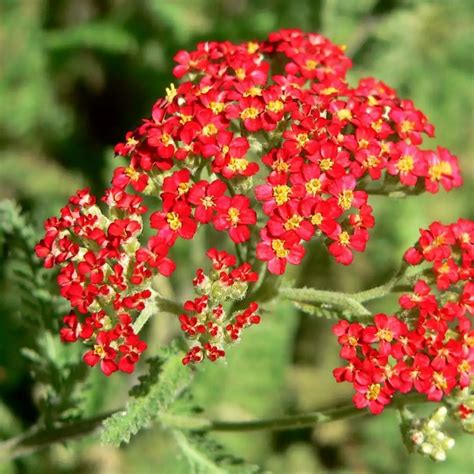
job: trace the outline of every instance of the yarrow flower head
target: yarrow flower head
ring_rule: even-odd
[[[198,342],[183,362],[222,358],[225,344],[239,338],[242,328],[257,321],[254,302],[237,314],[220,315],[218,289],[227,295],[242,287],[247,263],[266,265],[270,273],[282,275],[290,265],[299,265],[304,259],[306,242],[314,238],[322,240],[338,263],[351,264],[354,254],[365,249],[374,220],[368,193],[385,189],[408,193],[453,189],[462,183],[456,158],[447,149],[422,150],[423,137],[433,135],[435,129],[411,101],[399,99],[392,88],[373,78],[362,79],[354,88],[345,79],[352,64],[342,48],[320,35],[287,29],[270,34],[267,40],[234,44],[228,41],[199,43],[195,51],[178,51],[173,72],[179,82],[166,89],[166,96],[156,101],[148,118],[115,146],[115,153],[122,158],[99,205],[87,190],[79,191],[61,211],[61,216],[46,220],[44,237],[35,249],[47,268],[58,267],[60,292],[71,303],[72,312],[65,317],[65,328],[60,332],[64,341],[82,340],[89,348],[83,359],[90,365],[99,365],[107,375],[118,370],[130,372],[146,347],[133,329],[137,318],[155,302],[150,280],[158,274],[169,277],[176,267],[171,251],[179,239],[190,240],[207,224],[243,256],[233,270],[242,274],[205,275],[197,288],[212,287],[180,318],[184,332]],[[379,388],[378,374],[372,373],[359,387],[367,386],[374,401],[386,402],[386,388]],[[463,278],[449,260],[439,268],[441,286]],[[142,235],[144,226],[155,232],[148,240]],[[391,341],[384,340],[384,352]],[[393,330],[391,322],[383,331]],[[418,259],[419,250],[411,252]]]
[[[373,324],[351,323],[342,319],[332,328],[341,346],[340,356],[349,364],[334,370],[334,376],[338,382],[351,382],[355,388],[354,403],[358,408],[368,407],[373,414],[380,413],[396,393],[407,393],[413,391],[425,394],[428,400],[439,401],[454,391],[467,389],[474,371],[474,332],[472,328],[472,317],[474,313],[474,272],[472,264],[474,257],[474,222],[460,219],[457,223],[445,226],[436,221],[427,229],[422,229],[417,243],[404,254],[407,265],[423,266],[421,272],[414,276],[412,292],[402,294],[399,300],[400,308],[396,315],[376,314],[373,319]]]

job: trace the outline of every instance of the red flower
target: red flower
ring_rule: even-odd
[[[361,252],[365,250],[365,247],[368,240],[368,232],[364,229],[356,228],[351,236],[346,230],[344,232],[338,224],[330,237],[335,241],[329,245],[329,252],[335,257],[337,262],[348,265],[352,262],[353,258],[352,250]]]
[[[273,214],[267,223],[270,234],[276,237],[280,236],[288,231],[294,231],[302,240],[310,240],[314,233],[314,227],[300,212],[300,202],[296,201],[291,201],[286,204],[275,209]]]
[[[415,186],[419,177],[425,176],[427,171],[427,165],[423,155],[418,148],[413,145],[409,145],[404,142],[399,142],[396,147],[387,166],[388,173],[394,175],[398,175],[401,183],[408,186]]]
[[[305,193],[305,189],[303,185],[299,185],[289,186],[287,183],[287,176],[283,174],[271,174],[267,179],[267,184],[260,185],[255,187],[255,195],[258,201],[263,201],[263,210],[267,215],[271,215],[274,209],[287,203],[292,199],[304,197]]]
[[[184,202],[178,202],[166,212],[162,211],[153,212],[150,216],[150,226],[153,228],[158,230],[158,236],[166,241],[169,245],[173,244],[178,236],[184,239],[192,239],[197,229],[197,225],[191,216],[192,208]]]
[[[366,361],[361,370],[357,371],[354,377],[354,387],[356,391],[355,395],[353,397],[353,402],[357,408],[361,408],[368,407],[372,414],[378,414],[382,412],[385,406],[391,402],[392,392],[383,383],[383,375],[382,371]]]
[[[223,196],[227,188],[224,182],[216,180],[211,183],[203,180],[195,184],[191,189],[189,193],[188,202],[196,206],[194,215],[197,221],[201,223],[207,223],[211,221],[214,215],[217,201],[221,196]]]
[[[357,356],[357,348],[361,346],[362,342],[363,326],[357,322],[352,324],[344,320],[342,320],[333,326],[332,332],[338,337],[338,341],[341,346],[340,357],[350,361]]]
[[[256,252],[257,258],[268,263],[268,269],[272,274],[282,275],[285,271],[287,262],[296,265],[300,263],[305,253],[304,249],[300,244],[300,239],[294,231],[288,231],[278,237],[273,237],[264,229],[261,234],[262,241],[257,245]]]
[[[397,381],[391,380],[392,385],[402,393],[407,393],[414,389],[421,393],[426,393],[430,388],[433,371],[430,365],[430,358],[424,354],[418,352],[414,357],[412,364],[410,365],[403,361],[399,362],[396,367],[396,371],[399,375],[394,378]]]
[[[134,191],[140,192],[144,190],[148,183],[148,176],[145,174],[138,171],[132,167],[119,167],[115,169],[114,174],[112,181],[113,186],[117,187],[120,189],[125,189],[129,183],[136,190]]]
[[[164,209],[170,209],[178,201],[185,201],[191,188],[192,184],[190,180],[191,175],[190,171],[186,169],[182,169],[165,178],[163,181],[161,197],[163,201],[163,205]]]
[[[256,214],[254,210],[250,208],[250,200],[246,197],[242,195],[237,195],[231,198],[226,196],[221,196],[217,201],[216,206],[217,214],[213,221],[214,226],[218,231],[228,230],[230,238],[236,243],[242,243],[250,238],[250,231],[248,226],[256,223]]]
[[[83,359],[86,364],[92,367],[99,363],[102,371],[106,376],[110,376],[114,372],[118,370],[118,367],[115,361],[115,359],[117,352],[109,346],[114,339],[112,332],[100,331],[97,336],[96,343],[93,349],[84,354]]]
[[[379,351],[381,355],[389,355],[391,351],[391,342],[398,338],[401,332],[401,323],[399,319],[394,316],[389,316],[380,313],[375,315],[374,318],[375,326],[366,327],[363,332],[363,340],[367,343],[379,342]]]

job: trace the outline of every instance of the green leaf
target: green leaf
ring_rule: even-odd
[[[183,456],[189,464],[191,473],[202,474],[225,474],[229,473],[248,474],[263,472],[259,466],[245,463],[242,459],[226,452],[222,446],[203,433],[190,432],[186,432],[174,430],[173,434]]]
[[[110,22],[88,22],[65,30],[51,31],[45,34],[45,44],[49,49],[60,50],[65,50],[73,48],[82,48],[87,47],[111,53],[126,53],[136,50],[137,45],[134,37],[128,33],[125,29]]]
[[[124,411],[115,414],[104,421],[101,439],[104,444],[118,446],[122,443],[128,443],[131,437],[141,430],[160,418],[160,414],[166,413],[170,406],[180,397],[190,384],[192,377],[192,372],[182,364],[183,353],[170,348],[162,356],[149,360],[150,368],[148,375],[140,377],[140,384],[132,389],[130,394],[134,397],[128,401]]]

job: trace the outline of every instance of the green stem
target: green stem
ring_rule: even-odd
[[[145,308],[141,313],[133,324],[134,331],[137,333],[140,332],[143,327],[152,316],[159,312],[164,312],[173,314],[179,316],[183,311],[181,306],[177,303],[173,301],[166,298],[159,296],[155,296],[157,297],[152,298]]]
[[[396,274],[387,282],[379,286],[352,294],[351,297],[355,300],[361,303],[371,300],[380,298],[390,293],[402,289],[397,286],[400,281],[404,276],[408,265],[404,262],[403,262]]]
[[[287,299],[298,303],[309,304],[323,305],[332,307],[337,310],[345,311],[353,318],[358,320],[362,318],[370,316],[371,314],[361,303],[361,302],[353,297],[353,295],[337,292],[321,290],[317,290],[310,288],[302,288],[298,289],[290,288],[281,288],[279,292],[281,296]]]
[[[369,412],[357,408],[352,404],[306,413],[273,418],[244,421],[232,421],[210,420],[203,417],[194,417],[166,414],[161,416],[160,420],[162,424],[171,428],[184,430],[199,431],[242,432],[264,430],[288,430],[314,426],[314,425],[366,414]],[[79,437],[95,433],[99,429],[106,418],[110,417],[114,413],[105,413],[96,417],[71,423],[57,428],[33,429],[23,435],[7,440],[0,443],[0,459],[12,459],[23,456],[55,443],[64,442]],[[399,408],[408,404],[426,403],[426,397],[418,393],[412,393],[395,399],[387,408]]]

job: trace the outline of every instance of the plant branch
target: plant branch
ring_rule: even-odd
[[[273,418],[244,421],[232,421],[210,420],[206,418],[197,416],[195,417],[167,414],[160,416],[160,422],[164,425],[176,429],[196,431],[242,432],[262,430],[283,430],[298,429],[336,420],[367,414],[367,412],[357,409],[354,405],[350,404],[308,413]],[[108,412],[93,418],[78,421],[55,428],[34,428],[22,435],[0,443],[0,459],[12,459],[27,455],[50,445],[95,433],[101,426],[103,421],[116,412]],[[418,393],[412,393],[395,399],[387,408],[398,408],[406,405],[426,402],[426,397]]]

